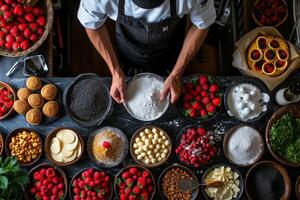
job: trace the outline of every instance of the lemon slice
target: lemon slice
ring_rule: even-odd
[[[63,162],[63,160],[62,153],[58,153],[60,154],[51,154],[52,158],[57,162]]]

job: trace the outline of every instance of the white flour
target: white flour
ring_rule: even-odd
[[[242,165],[248,165],[253,164],[260,154],[262,150],[261,143],[261,138],[259,132],[252,128],[247,126],[243,126],[239,128],[231,135],[231,136],[228,141],[227,149],[229,157],[234,163]]]
[[[167,99],[161,103],[160,98],[160,92],[163,87],[163,82],[157,79],[150,77],[141,77],[134,80],[129,83],[128,87],[126,92],[127,104],[132,114],[137,118],[142,120],[149,121],[154,119],[162,115],[164,110],[167,105]]]

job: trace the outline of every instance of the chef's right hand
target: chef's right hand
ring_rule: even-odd
[[[116,75],[113,75],[112,78],[112,82],[110,92],[110,94],[116,102],[121,103],[123,103],[125,100],[125,90],[126,88],[125,77],[122,71]]]

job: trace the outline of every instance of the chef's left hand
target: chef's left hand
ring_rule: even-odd
[[[176,103],[180,96],[181,90],[181,86],[180,77],[176,76],[173,76],[171,73],[168,78],[166,80],[164,84],[163,88],[161,92],[161,100],[164,100],[169,92],[170,92],[171,96],[171,102],[172,104]]]

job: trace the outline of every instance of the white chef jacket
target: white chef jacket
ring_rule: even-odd
[[[103,25],[108,17],[116,22],[118,14],[118,6],[119,0],[81,0],[78,12],[78,18],[81,23],[85,28],[92,29],[97,29]],[[194,25],[200,29],[204,29],[208,28],[212,24],[213,24],[216,18],[216,13],[213,0],[177,0],[176,10],[177,8],[177,16],[182,17],[187,14]],[[170,16],[170,0],[166,0],[160,5],[152,9],[146,9],[139,7],[131,0],[125,0],[125,4],[124,7],[125,11],[125,15],[130,16],[136,18],[145,18],[148,23],[159,22]]]

